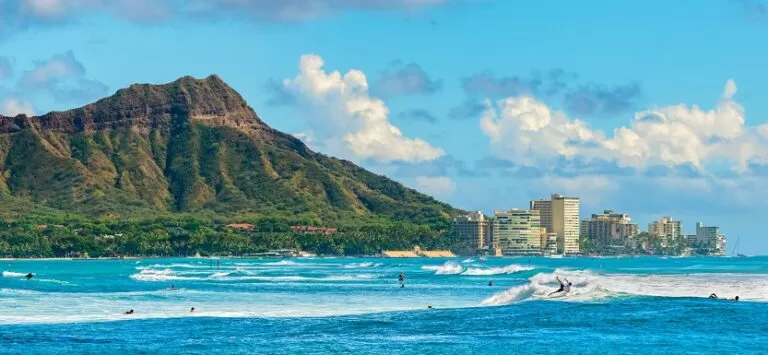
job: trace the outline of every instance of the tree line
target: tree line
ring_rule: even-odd
[[[91,257],[140,256],[192,256],[198,254],[203,256],[222,255],[240,256],[259,253],[275,249],[296,249],[322,255],[373,255],[385,250],[410,250],[415,245],[432,250],[447,250],[464,251],[468,249],[468,242],[452,235],[446,225],[434,226],[384,222],[339,226],[336,232],[328,235],[293,231],[290,227],[294,225],[306,225],[315,221],[292,220],[274,217],[267,217],[256,220],[239,222],[252,224],[253,228],[228,228],[229,220],[163,219],[136,221],[34,221],[0,221],[0,256],[22,258],[49,257],[73,257],[86,255]]]

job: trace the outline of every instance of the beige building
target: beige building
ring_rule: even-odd
[[[453,229],[453,233],[461,238],[471,240],[474,247],[478,249],[482,249],[488,246],[490,235],[489,221],[485,217],[483,213],[479,211],[473,211],[466,215],[459,216],[454,218],[452,227]]]
[[[557,253],[576,253],[580,252],[579,245],[580,221],[580,202],[578,197],[568,197],[557,194],[552,194],[550,200],[534,200],[530,202],[531,209],[539,211],[542,216],[542,227],[546,228],[548,233],[555,233],[557,236]]]
[[[557,254],[557,233],[548,233],[546,228],[541,227],[540,231],[541,245],[542,250],[542,254],[549,255]]]
[[[512,209],[507,211],[495,211],[493,225],[493,239],[495,254],[504,256],[537,254],[541,254],[541,227],[539,210],[526,210]]]
[[[581,237],[589,239],[599,246],[626,246],[630,245],[633,238],[639,234],[639,225],[631,223],[631,219],[628,214],[616,213],[611,210],[606,210],[601,214],[592,214],[591,219],[582,221],[581,226]]]
[[[661,237],[661,243],[665,248],[670,242],[684,237],[682,233],[682,222],[673,220],[670,216],[665,216],[656,221],[649,223],[648,230],[649,234]]]

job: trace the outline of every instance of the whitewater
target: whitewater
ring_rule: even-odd
[[[404,353],[507,353],[502,346],[524,343],[523,353],[548,352],[553,338],[566,337],[569,342],[588,342],[590,347],[605,352],[715,353],[759,351],[768,347],[768,257],[724,258],[533,258],[395,259],[373,258],[299,258],[275,260],[194,258],[127,260],[13,260],[0,263],[0,352],[20,353],[95,352],[104,344],[116,344],[115,352],[183,352],[244,353],[346,352],[361,353],[386,353],[393,340]],[[567,295],[548,295],[558,288],[557,276],[574,284]],[[405,287],[401,289],[397,277],[402,272],[406,277]],[[437,343],[446,345],[438,350],[429,348]],[[706,338],[708,348],[697,345]],[[30,281],[23,278],[28,273],[35,275]],[[721,299],[707,299],[714,292]],[[740,302],[726,300],[739,295]]]

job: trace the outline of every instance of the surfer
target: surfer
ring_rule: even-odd
[[[129,309],[131,310],[124,312],[124,314],[129,315],[134,314],[134,310],[133,309]]]
[[[739,300],[739,296],[735,296],[732,300],[731,298],[731,301],[738,301]]]
[[[494,281],[491,279],[489,282],[488,286],[494,286]]]
[[[171,285],[169,289],[170,290],[176,290],[175,285]]]
[[[195,307],[191,307],[190,312],[190,313],[194,313],[195,311]]]
[[[401,288],[404,288],[405,284],[405,276],[403,272],[401,272],[398,278],[399,281],[401,285]]]
[[[564,294],[567,294],[570,290],[572,283],[566,279],[564,278],[565,283],[562,282],[564,281],[560,279],[559,276],[555,276],[560,285],[559,289],[550,293],[548,296],[561,292],[564,292]]]
[[[31,279],[34,275],[31,273],[27,273],[29,274],[25,275],[25,277],[27,280]]]
[[[710,294],[708,298],[713,299],[717,299],[718,297],[715,293],[711,293],[713,294]]]

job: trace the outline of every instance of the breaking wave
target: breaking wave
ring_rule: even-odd
[[[287,260],[281,260],[283,261],[265,263],[262,265],[299,265],[296,262]]]
[[[382,263],[364,262],[360,263],[357,263],[347,264],[342,267],[345,268],[349,268],[347,269],[356,268],[364,268],[379,267],[383,265]]]
[[[422,270],[435,271],[435,275],[448,275],[459,274],[464,271],[463,267],[456,263],[451,261],[447,261],[442,265],[434,266],[436,265],[426,265],[421,267]]]
[[[423,270],[434,271],[436,275],[455,275],[457,274],[469,276],[483,276],[505,274],[510,274],[525,271],[529,271],[534,269],[533,267],[514,264],[502,267],[483,268],[479,267],[470,267],[465,270],[463,266],[451,261],[449,261],[441,265],[436,266],[434,265],[428,265],[420,267]]]
[[[551,273],[539,273],[529,278],[527,283],[509,288],[482,301],[482,305],[504,305],[532,299],[553,299],[565,301],[597,301],[610,298],[646,296],[657,297],[708,297],[711,293],[730,298],[738,295],[741,300],[760,301],[768,301],[768,284],[764,281],[768,275],[720,274],[658,275],[600,274],[585,270],[566,270],[558,269]],[[559,294],[548,296],[559,287],[556,276],[572,281],[571,291],[567,295]]]

